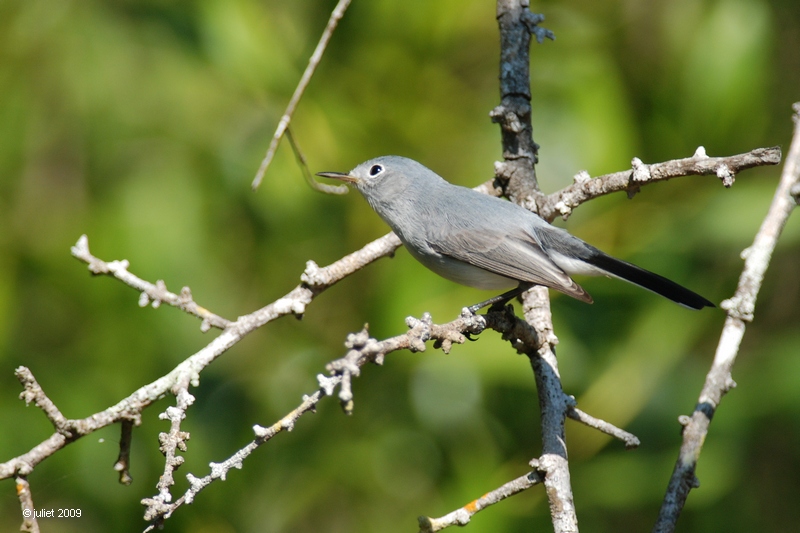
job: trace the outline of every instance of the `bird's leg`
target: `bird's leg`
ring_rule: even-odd
[[[467,308],[469,311],[474,314],[479,310],[487,306],[504,305],[511,300],[530,289],[534,285],[526,283],[520,283],[520,285],[516,288],[473,305]]]

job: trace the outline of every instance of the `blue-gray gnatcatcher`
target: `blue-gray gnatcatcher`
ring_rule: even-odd
[[[486,305],[507,301],[535,285],[545,285],[587,303],[593,302],[591,296],[569,276],[574,274],[613,276],[647,289],[691,309],[700,309],[714,304],[690,290],[659,275],[610,256],[563,230],[551,225],[535,214],[511,202],[449,183],[432,171],[414,160],[397,156],[383,156],[362,163],[348,173],[322,172],[317,175],[343,181],[355,187],[397,235],[413,257],[440,276],[464,285],[482,289],[500,289],[517,288],[469,308],[473,313]]]

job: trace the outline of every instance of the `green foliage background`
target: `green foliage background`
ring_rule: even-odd
[[[325,196],[308,189],[285,141],[258,193],[249,184],[335,1],[313,0],[85,0],[4,0],[0,2],[0,462],[25,452],[53,432],[41,412],[20,402],[13,368],[26,364],[66,416],[80,418],[101,410],[168,371],[217,333],[200,334],[198,321],[168,307],[139,309],[136,292],[109,278],[92,278],[68,251],[83,232],[101,259],[130,259],[132,272],[177,291],[187,284],[200,304],[231,319],[260,307],[294,288],[308,259],[326,265],[388,231],[358,195]],[[537,404],[530,365],[490,332],[450,353],[392,354],[383,367],[368,367],[355,384],[355,414],[346,418],[333,398],[255,454],[223,483],[216,483],[168,521],[167,532],[414,531],[416,515],[440,516],[527,470],[526,461],[540,453]],[[690,156],[700,144],[712,155],[729,155],[761,146],[789,145],[791,103],[800,99],[800,5],[794,0],[677,0],[648,2],[568,0],[534,3],[558,38],[532,50],[534,134],[541,146],[539,176],[546,192],[564,187],[581,168],[595,175],[628,168],[633,156],[649,162]],[[416,158],[454,182],[473,186],[491,177],[501,153],[498,129],[487,116],[498,101],[498,43],[494,1],[354,1],[296,114],[292,128],[314,171],[347,169],[372,156],[393,153]],[[691,411],[714,353],[724,315],[719,309],[693,313],[614,280],[598,279],[583,283],[597,302],[592,307],[554,294],[553,307],[564,385],[586,411],[635,432],[644,444],[634,452],[570,422],[568,437],[577,508],[585,531],[645,531],[651,527],[680,443],[678,416]],[[312,304],[301,322],[286,317],[253,334],[204,371],[185,428],[193,434],[175,493],[185,488],[185,473],[199,474],[252,439],[251,425],[273,423],[313,390],[326,362],[342,355],[345,336],[368,322],[378,338],[403,332],[405,317],[429,311],[442,323],[487,294],[439,280],[401,251],[333,287]],[[691,494],[680,531],[790,531],[800,522],[800,276],[800,223],[794,215],[772,263],[733,376],[740,386],[725,398],[706,443],[698,472],[702,487]],[[738,254],[751,242],[770,201],[780,168],[744,172],[730,191],[713,178],[686,178],[646,188],[631,201],[621,194],[584,205],[565,226],[603,249],[690,286],[717,302],[732,295],[742,264]],[[41,520],[44,532],[143,530],[141,498],[150,496],[163,466],[156,437],[169,426],[157,417],[173,400],[165,399],[146,412],[133,444],[132,486],[116,482],[117,426],[84,438],[40,465],[30,479],[38,508],[80,508],[81,519]],[[475,517],[470,532],[550,530],[544,491],[537,487]],[[21,520],[12,480],[0,483],[0,530],[16,530]]]

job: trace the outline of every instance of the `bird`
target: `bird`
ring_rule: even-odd
[[[453,282],[480,289],[507,291],[499,295],[469,307],[473,313],[488,305],[503,304],[536,285],[546,286],[588,304],[594,300],[571,276],[576,275],[605,276],[618,278],[653,292],[687,308],[695,310],[716,306],[704,297],[660,275],[609,255],[558,227],[551,225],[538,215],[512,202],[451,183],[417,161],[401,156],[387,155],[365,161],[349,172],[318,172],[318,176],[342,181],[358,190],[372,208],[391,228],[413,257],[428,269]]]

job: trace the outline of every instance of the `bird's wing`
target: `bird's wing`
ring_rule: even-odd
[[[532,234],[524,230],[512,231],[514,234],[503,234],[497,227],[492,231],[480,231],[480,229],[451,228],[446,238],[439,238],[429,230],[429,245],[438,253],[500,275],[528,283],[547,286],[582,301],[592,303],[592,297],[548,257]]]

